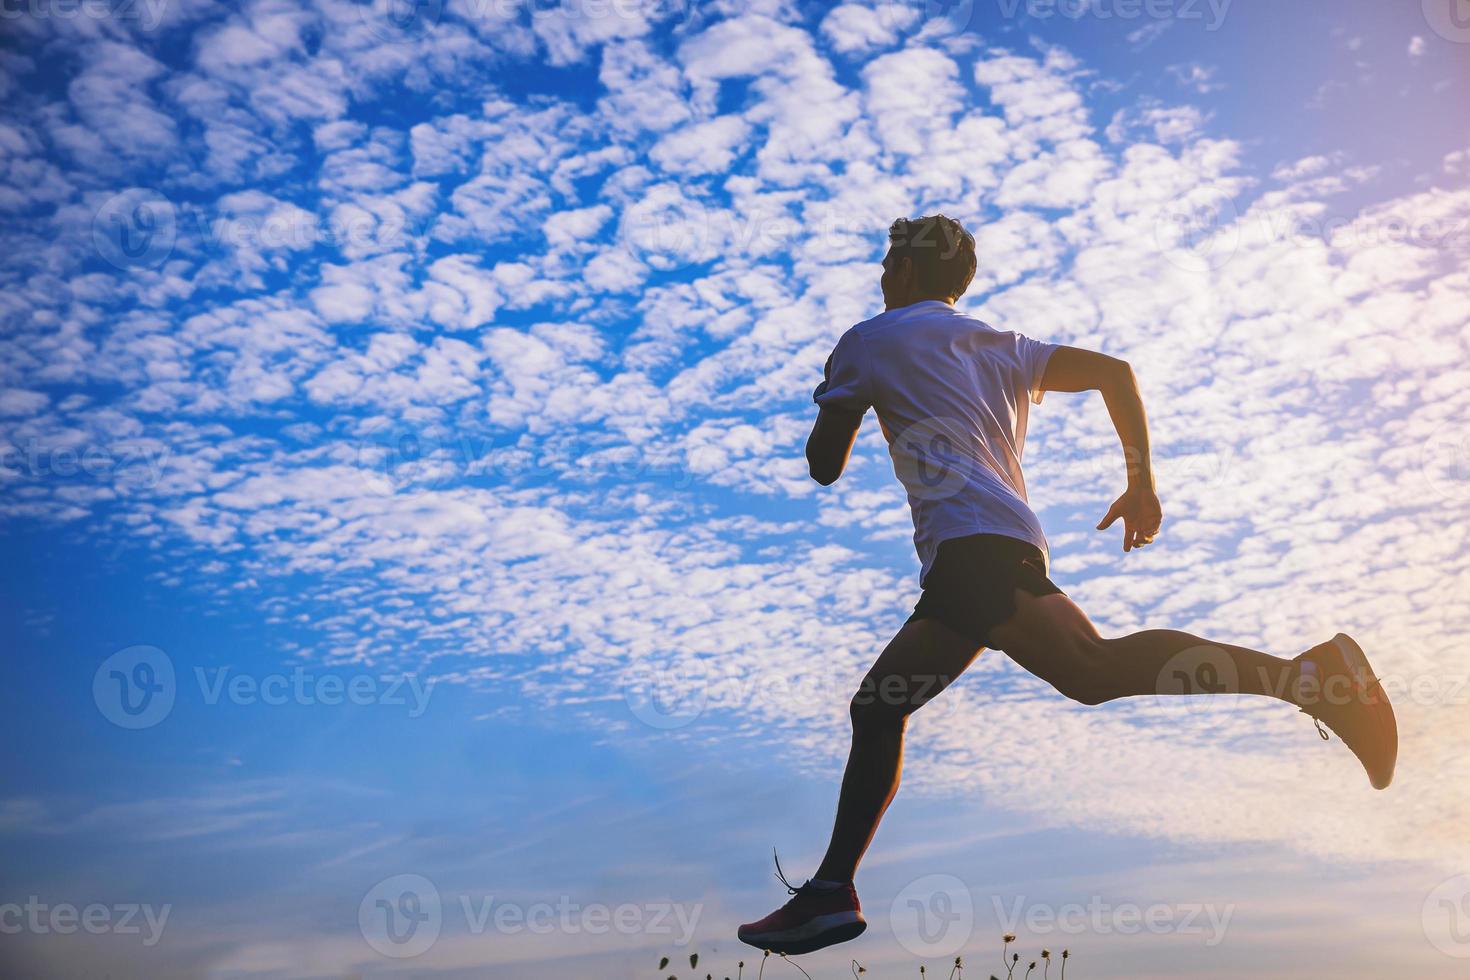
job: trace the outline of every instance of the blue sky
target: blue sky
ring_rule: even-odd
[[[1070,947],[1072,977],[1457,977],[1470,950],[1470,851],[1464,846],[1470,486],[1470,131],[1470,26],[1445,2],[862,3],[450,0],[393,18],[385,5],[139,1],[133,4],[7,6],[0,27],[0,324],[0,621],[13,682],[0,689],[9,759],[0,776],[0,958],[32,977],[655,976],[658,956],[698,953],[717,977],[756,962],[732,935],[784,897],[768,874],[773,845],[792,874],[809,874],[825,842],[846,740],[846,696],[917,597],[908,513],[871,419],[846,477],[828,491],[807,480],[801,453],[823,360],[844,328],[875,313],[884,230],[894,217],[945,210],[976,231],[981,271],[962,305],[1004,328],[1130,358],[1151,411],[1166,525],[1156,548],[1126,556],[1092,527],[1123,481],[1099,402],[1055,395],[1032,414],[1027,485],[1053,545],[1053,577],[1110,633],[1160,625],[1292,655],[1342,629],[1359,637],[1391,684],[1403,738],[1398,782],[1375,795],[1347,752],[1280,705],[1143,699],[1092,710],[1071,704],[994,653],[914,722],[905,786],[858,881],[872,927],[860,941],[805,961],[815,976],[937,971],[958,953],[988,974],[1008,930],[1025,958]]]

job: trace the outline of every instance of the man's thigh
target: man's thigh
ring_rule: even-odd
[[[1096,655],[1103,641],[1086,614],[1068,596],[1056,594],[1037,597],[1017,589],[1015,615],[990,631],[991,645],[1004,652],[1026,670],[1056,685],[1066,674]]]
[[[973,640],[946,626],[937,619],[922,619],[907,622],[888,644],[865,676],[855,701],[861,705],[887,706],[909,713],[933,699],[965,671],[984,649]]]

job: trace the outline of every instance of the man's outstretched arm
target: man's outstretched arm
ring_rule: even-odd
[[[840,477],[847,463],[863,417],[861,413],[830,406],[821,408],[806,445],[806,453],[811,477],[824,486],[829,486]]]
[[[1151,543],[1161,526],[1161,509],[1155,492],[1146,415],[1131,366],[1125,361],[1096,352],[1072,347],[1059,347],[1050,357],[1041,384],[1042,391],[1075,392],[1097,390],[1101,393],[1124,450],[1128,488],[1112,505],[1098,527],[1103,530],[1122,518],[1125,526],[1123,545],[1125,551]]]

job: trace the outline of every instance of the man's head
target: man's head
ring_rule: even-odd
[[[889,229],[889,250],[883,261],[882,290],[886,308],[894,309],[924,300],[935,299],[951,303],[965,293],[976,271],[975,240],[957,220],[941,214],[911,219],[899,218]]]

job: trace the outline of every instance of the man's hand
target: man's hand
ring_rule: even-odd
[[[1111,526],[1121,517],[1124,522],[1123,551],[1127,551],[1150,544],[1159,532],[1162,518],[1160,503],[1153,489],[1142,484],[1129,487],[1112,505],[1098,526],[1098,530],[1104,530]]]
[[[806,446],[806,453],[812,478],[824,486],[829,486],[840,477],[847,463],[863,418],[863,414],[834,407],[828,406],[821,408]]]
[[[1161,508],[1154,490],[1146,415],[1131,366],[1126,362],[1097,352],[1071,347],[1059,347],[1051,354],[1040,387],[1046,391],[1074,391],[1098,390],[1102,395],[1122,445],[1128,477],[1128,490],[1116,500],[1098,526],[1099,531],[1108,528],[1121,517],[1125,524],[1123,546],[1124,552],[1151,544],[1161,525]]]

